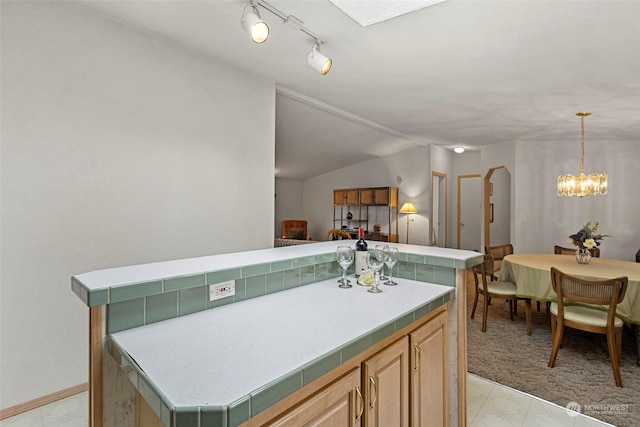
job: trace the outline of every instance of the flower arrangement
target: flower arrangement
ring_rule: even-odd
[[[589,221],[576,233],[570,236],[568,242],[576,246],[581,250],[591,249],[600,245],[601,240],[605,237],[610,237],[612,236],[597,233],[599,226],[599,222],[597,221],[593,222]]]
[[[357,283],[362,286],[372,286],[375,281],[375,276],[372,270],[371,269],[367,269],[363,271],[358,279]]]

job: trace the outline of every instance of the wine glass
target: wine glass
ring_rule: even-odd
[[[351,288],[352,286],[349,281],[346,277],[347,270],[349,266],[353,263],[354,259],[354,255],[353,251],[350,247],[346,246],[338,246],[336,250],[337,260],[338,264],[342,267],[343,271],[342,278],[337,281],[340,282],[339,288]]]
[[[367,253],[367,263],[372,271],[373,271],[375,276],[374,285],[367,292],[378,293],[383,292],[378,286],[380,279],[380,275],[379,273],[382,268],[384,264],[384,252],[381,250],[375,250],[372,252]]]
[[[375,250],[380,250],[384,252],[388,250],[389,249],[389,245],[376,245],[375,248]],[[387,278],[384,274],[384,266],[381,270],[380,276],[380,280],[384,281],[388,279]]]
[[[384,253],[384,261],[389,271],[388,280],[383,284],[390,286],[395,286],[398,284],[392,280],[392,270],[397,262],[398,258],[398,249],[395,247],[387,247]]]

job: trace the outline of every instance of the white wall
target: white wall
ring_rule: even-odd
[[[1,288],[0,401],[3,409],[88,381],[88,309],[70,290],[70,275],[102,268],[272,246],[274,215],[274,160],[275,84],[211,62],[179,47],[93,15],[69,3],[35,2],[2,2],[1,254]],[[252,117],[252,126],[246,126],[246,116]]]
[[[429,147],[420,146],[412,149],[366,162],[308,179],[303,182],[303,217],[309,221],[310,233],[314,236],[326,237],[326,232],[333,227],[333,188],[351,188],[385,186],[397,186],[399,190],[399,206],[408,201],[413,202],[419,213],[411,216],[416,220],[410,224],[410,243],[415,244],[427,245],[428,241],[427,227],[428,197],[430,181],[429,162]],[[399,214],[399,236],[401,243],[406,241],[406,220],[405,215]],[[402,176],[402,183],[397,184],[397,176]],[[368,226],[373,227],[371,220]]]
[[[515,232],[512,236],[519,252],[532,252],[551,253],[555,244],[567,247],[568,236],[578,231],[583,224],[590,220],[600,221],[600,231],[613,237],[605,239],[600,247],[602,257],[635,261],[635,254],[640,248],[640,191],[637,178],[637,163],[640,158],[640,141],[617,142],[588,140],[585,144],[585,173],[606,172],[609,176],[609,191],[607,195],[581,198],[556,196],[558,175],[569,173],[578,174],[580,169],[579,139],[571,144],[566,141],[542,141],[535,143],[515,143],[517,178],[515,182],[515,212],[513,216]]]
[[[302,213],[302,181],[298,180],[277,178],[275,181],[275,222],[274,227],[275,233],[275,237],[282,237],[282,221],[289,219],[304,219]],[[312,239],[316,237],[311,234]]]

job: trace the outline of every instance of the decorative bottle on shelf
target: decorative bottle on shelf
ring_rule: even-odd
[[[356,280],[361,274],[361,273],[367,269],[367,252],[368,254],[367,244],[364,238],[364,228],[360,226],[358,234],[359,238],[355,246],[355,270]]]

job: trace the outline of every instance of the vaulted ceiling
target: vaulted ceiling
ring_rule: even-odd
[[[379,156],[426,144],[437,144],[447,148],[462,146],[475,151],[488,144],[520,141],[525,143],[552,140],[579,148],[580,124],[577,111],[592,111],[585,123],[586,139],[640,141],[640,1],[470,1],[450,0],[362,28],[329,0],[268,1],[276,8],[303,21],[305,26],[323,39],[322,52],[333,59],[333,69],[324,77],[306,64],[306,56],[314,40],[263,9],[259,9],[272,32],[264,44],[253,43],[239,25],[246,2],[235,0],[197,1],[92,1],[78,1],[84,6],[156,37],[166,38],[187,48],[276,82],[276,176],[300,180]],[[362,1],[357,3],[376,10],[393,0]]]

